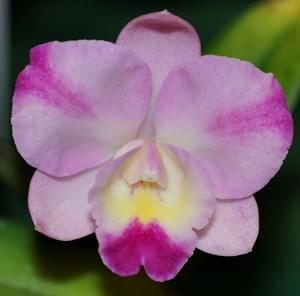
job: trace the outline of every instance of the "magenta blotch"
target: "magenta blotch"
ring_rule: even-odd
[[[193,252],[187,248],[187,244],[174,242],[170,238],[162,228],[155,221],[146,225],[141,224],[138,220],[133,220],[119,236],[115,236],[112,234],[103,234],[98,231],[97,235],[101,242],[99,251],[104,262],[111,270],[120,275],[126,276],[133,275],[139,272],[141,264],[143,265],[147,274],[153,279],[157,281],[164,281],[173,278],[186,262]]]
[[[30,95],[36,96],[40,99],[45,100],[49,104],[56,107],[73,116],[80,116],[91,112],[91,107],[87,102],[83,93],[77,90],[71,90],[67,88],[61,79],[61,77],[55,77],[55,73],[51,68],[50,62],[51,54],[51,44],[46,44],[35,47],[31,50],[30,57],[31,65],[26,67],[20,74],[16,82],[16,89],[13,100],[16,105],[22,102],[22,98],[26,98]]]
[[[282,107],[286,104],[285,97],[281,88],[275,80],[272,81],[272,91],[269,98],[261,102],[256,102],[233,110],[228,113],[218,115],[208,127],[208,131],[219,136],[242,136],[248,133],[266,132],[268,133],[272,132],[281,136],[285,139],[287,143],[290,143],[293,135],[291,131],[292,123],[291,114]]]

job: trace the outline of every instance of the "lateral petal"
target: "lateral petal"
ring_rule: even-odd
[[[102,41],[72,41],[68,42],[52,42],[37,46],[31,50],[30,63],[18,77],[13,102],[13,112],[12,119],[13,133],[16,145],[20,153],[29,164],[48,174],[55,176],[68,176],[99,165],[110,159],[116,151],[124,144],[135,138],[138,130],[146,116],[151,92],[151,74],[148,66],[139,58],[133,54],[111,43]]]
[[[284,94],[279,84],[271,74],[265,74],[249,63],[235,59],[213,56],[203,56],[196,60],[183,63],[171,72],[166,79],[163,85],[156,105],[154,119],[157,139],[184,148],[198,157],[201,163],[207,170],[215,184],[217,198],[241,198],[249,196],[263,187],[275,174],[282,164],[292,140],[293,126],[291,115],[288,111]]]

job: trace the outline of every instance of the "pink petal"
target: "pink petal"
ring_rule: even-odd
[[[213,56],[205,56],[196,60],[184,63],[172,71],[166,79],[159,95],[155,112],[155,119],[156,135],[158,139],[184,148],[197,156],[202,164],[208,171],[215,184],[217,198],[240,198],[249,196],[263,187],[271,179],[281,166],[292,140],[292,119],[287,107],[283,91],[278,83],[271,74],[265,74],[249,63],[235,59]]]
[[[159,148],[166,170],[168,181],[167,187],[161,190],[155,203],[148,204],[154,216],[143,220],[143,214],[139,214],[135,202],[136,197],[127,182],[122,179],[122,173],[127,166],[128,154],[123,156],[102,166],[97,177],[97,182],[91,193],[92,215],[96,222],[96,233],[99,243],[99,252],[104,263],[114,272],[122,276],[127,276],[135,274],[144,266],[146,273],[153,279],[157,281],[169,280],[175,276],[193,253],[197,240],[197,236],[194,230],[203,228],[208,224],[215,208],[215,200],[211,181],[196,159],[177,147],[163,148]],[[177,171],[181,165],[184,171],[183,178]],[[179,198],[181,198],[178,203],[173,203]],[[133,156],[141,150],[131,154]],[[146,195],[149,199],[153,197]]]
[[[95,168],[70,177],[58,178],[49,176],[37,170],[34,175],[31,182],[29,194],[29,208],[32,219],[35,225],[36,230],[52,238],[60,240],[73,240],[90,234],[94,232],[94,223],[91,218],[90,213],[90,205],[88,201],[89,190],[93,187],[97,173],[100,168]]]
[[[200,162],[191,154],[178,147],[172,145],[168,145],[168,147],[179,161],[183,167],[185,174],[185,179],[187,186],[189,190],[188,194],[191,194],[194,198],[193,202],[192,200],[193,207],[190,213],[191,221],[190,219],[191,228],[196,229],[201,229],[207,225],[209,221],[215,210],[216,202],[214,191],[214,186],[207,172]],[[183,229],[183,231],[187,232],[187,229]],[[189,196],[185,196],[186,199]]]
[[[144,15],[134,19],[125,26],[121,32],[117,40],[117,44],[129,49],[140,57],[150,66],[153,80],[152,107],[156,98],[161,85],[167,74],[178,64],[189,59],[198,57],[200,54],[200,43],[198,35],[194,28],[184,20],[164,10],[164,11]],[[149,122],[151,122],[151,114],[149,114]]]
[[[245,254],[252,251],[253,246],[257,238],[259,229],[259,218],[257,205],[254,196],[237,200],[218,200],[216,211],[210,224],[204,229],[198,232],[199,238],[197,246],[202,251],[216,255],[225,256],[235,256]]]
[[[12,120],[14,137],[18,150],[28,163],[46,173],[57,176],[67,176],[98,165],[110,159],[116,150],[125,143],[136,137],[137,132],[146,115],[151,91],[151,76],[149,68],[145,63],[133,54],[111,43],[102,41],[72,41],[70,42],[52,42],[35,47],[31,50],[30,63],[18,77],[14,98],[13,115]]]

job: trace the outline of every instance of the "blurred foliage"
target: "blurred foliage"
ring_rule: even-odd
[[[97,253],[97,244],[96,239],[89,238],[67,244],[54,242],[37,234],[32,229],[28,229],[16,223],[0,220],[0,295],[8,296],[116,296],[121,294],[150,296],[154,295],[159,296],[165,296],[170,295],[149,279],[144,275],[140,275],[134,278],[128,279],[121,278],[114,275],[100,263],[100,259],[95,260]],[[94,249],[90,248],[88,243],[94,243]]]
[[[265,61],[264,70],[275,73],[276,77],[280,82],[282,86],[285,91],[290,109],[293,110],[296,106],[297,99],[299,99],[300,87],[300,14],[299,15],[297,25],[293,27],[291,31],[287,33],[286,37],[276,50],[271,54],[269,59]],[[299,10],[300,13],[300,8],[299,6]]]
[[[12,4],[13,12],[13,24],[12,31],[13,81],[17,74],[27,63],[29,48],[38,43],[56,39],[63,40],[85,38],[96,38],[114,40],[121,27],[134,16],[151,11],[160,10],[166,8],[190,21],[200,33],[205,54],[210,53],[238,58],[251,61],[263,70],[273,72],[281,83],[287,95],[289,106],[294,110],[295,126],[295,140],[284,166],[268,186],[256,195],[261,215],[261,231],[253,253],[246,256],[231,258],[223,258],[197,252],[174,280],[164,285],[154,283],[143,275],[124,279],[114,275],[102,265],[97,252],[97,240],[92,236],[70,243],[55,241],[44,237],[34,232],[31,226],[22,226],[11,220],[28,224],[29,218],[26,202],[27,189],[33,170],[21,159],[13,145],[0,140],[0,215],[9,221],[0,220],[0,296],[69,296],[84,295],[88,296],[141,295],[197,295],[203,293],[213,295],[300,296],[300,196],[299,178],[300,158],[300,139],[298,131],[300,124],[300,110],[295,108],[300,90],[300,0],[251,1],[164,1],[160,2],[122,1],[115,0],[111,2],[93,1],[27,1],[13,0]],[[218,33],[211,43],[206,42]],[[167,288],[168,294],[161,288]],[[248,8],[249,2],[254,2]]]
[[[58,295],[62,296],[67,295],[73,296],[88,295],[109,295],[104,292],[102,284],[92,272],[83,272],[69,281],[63,277],[58,281],[42,275],[39,271],[39,267],[34,248],[35,238],[32,230],[27,230],[15,224],[1,221],[0,224],[0,287],[1,295],[22,296],[53,296]],[[61,274],[61,268],[68,268],[71,262],[65,261],[63,265],[61,260],[66,256],[70,258],[70,254],[64,254],[68,249],[64,249],[60,259],[57,274]],[[76,263],[81,266],[80,258],[89,261],[85,250],[81,250],[80,255],[76,258]],[[51,254],[45,254],[45,259],[51,258]]]
[[[226,30],[213,43],[210,47],[207,52],[219,55],[228,56],[250,61],[266,72],[273,72],[283,87],[287,95],[288,103],[290,108],[294,108],[300,89],[300,0],[276,0],[274,1],[264,1],[252,6],[247,10]]]

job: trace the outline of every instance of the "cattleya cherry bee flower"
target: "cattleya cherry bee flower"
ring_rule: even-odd
[[[74,240],[95,232],[99,243],[99,252],[104,264],[114,272],[122,276],[136,275],[142,265],[151,279],[163,281],[173,278],[196,249],[220,256],[235,256],[250,252],[258,235],[259,222],[257,205],[253,194],[267,184],[281,166],[292,140],[292,121],[282,89],[272,74],[265,74],[251,64],[237,59],[210,55],[200,56],[200,43],[197,33],[189,23],[166,11],[141,16],[131,21],[121,32],[115,44],[104,41],[87,41],[51,42],[34,47],[30,54],[30,64],[19,74],[13,99],[12,125],[15,142],[20,153],[28,163],[37,169],[31,181],[29,193],[29,209],[37,231],[58,240]]]

